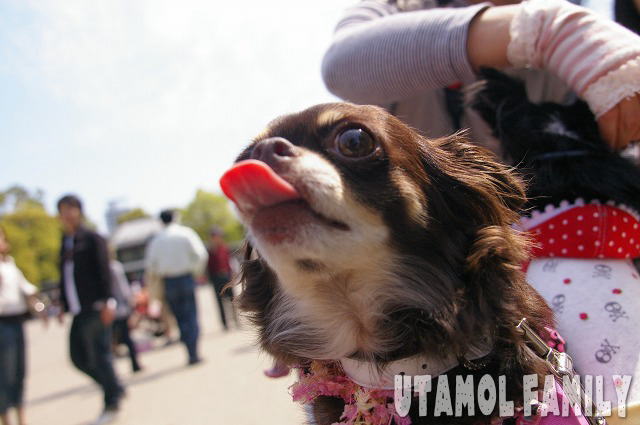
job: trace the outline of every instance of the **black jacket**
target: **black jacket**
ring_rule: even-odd
[[[81,227],[75,234],[72,253],[68,253],[73,259],[75,285],[81,307],[81,312],[95,311],[97,302],[104,302],[112,296],[111,283],[111,275],[109,265],[109,259],[106,242],[101,236],[90,230]],[[65,286],[64,264],[65,260],[65,245],[63,236],[60,253],[60,290],[61,298],[65,311],[69,311]]]

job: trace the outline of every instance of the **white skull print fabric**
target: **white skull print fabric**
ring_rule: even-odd
[[[565,339],[567,352],[573,359],[576,370],[581,375],[604,375],[604,400],[612,400],[612,408],[616,407],[617,399],[614,385],[622,385],[621,381],[613,382],[613,375],[633,375],[627,401],[629,407],[640,404],[640,277],[637,269],[630,259],[556,258],[536,258],[528,265],[527,280],[546,300],[554,311],[557,322],[557,330]]]

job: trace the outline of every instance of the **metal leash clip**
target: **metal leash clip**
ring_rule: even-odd
[[[592,416],[583,415],[591,425],[606,425],[606,420],[597,410],[592,400],[588,398],[581,383],[578,392],[573,385],[564,386],[562,378],[566,376],[572,382],[575,375],[572,358],[566,353],[560,352],[548,346],[544,340],[528,325],[526,318],[522,318],[515,328],[524,336],[525,340],[538,356],[550,364],[554,372],[559,378],[559,384],[572,405],[584,406],[591,405],[593,412],[597,412]]]

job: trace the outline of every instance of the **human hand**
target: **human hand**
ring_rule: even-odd
[[[636,93],[635,96],[624,99],[611,109],[605,113],[597,120],[601,135],[614,151],[625,149],[631,141],[640,141],[640,93]]]
[[[39,299],[37,295],[33,294],[27,296],[26,299],[30,312],[35,316],[39,318],[46,317],[46,305]]]
[[[31,307],[31,310],[36,317],[41,321],[44,328],[48,328],[49,321],[49,317],[46,306],[42,301],[35,296],[31,296],[28,300]]]
[[[102,307],[102,308],[100,312],[100,318],[102,322],[105,326],[110,326],[111,324],[115,318],[115,308],[107,303]]]
[[[63,310],[61,310],[57,315],[58,324],[63,325],[65,320],[64,318],[64,314],[65,314]]]
[[[147,311],[148,316],[151,318],[159,318],[162,312],[162,304],[159,300],[153,299],[149,302],[149,303]]]
[[[127,326],[131,329],[135,329],[138,325],[140,322],[141,318],[139,314],[135,312],[129,316],[129,317],[127,321]]]

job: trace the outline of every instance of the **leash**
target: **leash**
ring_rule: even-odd
[[[537,355],[551,365],[551,368],[558,377],[562,378],[566,376],[572,382],[575,375],[572,358],[566,353],[558,351],[548,346],[544,341],[528,324],[525,317],[515,326],[518,331]],[[600,415],[595,406],[592,400],[588,399],[581,383],[578,392],[572,384],[567,387],[563,386],[563,379],[558,383],[572,405],[577,405],[582,406],[588,403],[592,406],[592,412],[596,412],[594,416],[589,416],[582,414],[591,425],[606,425],[607,423],[604,416]],[[532,411],[539,410],[540,404],[532,405]]]

